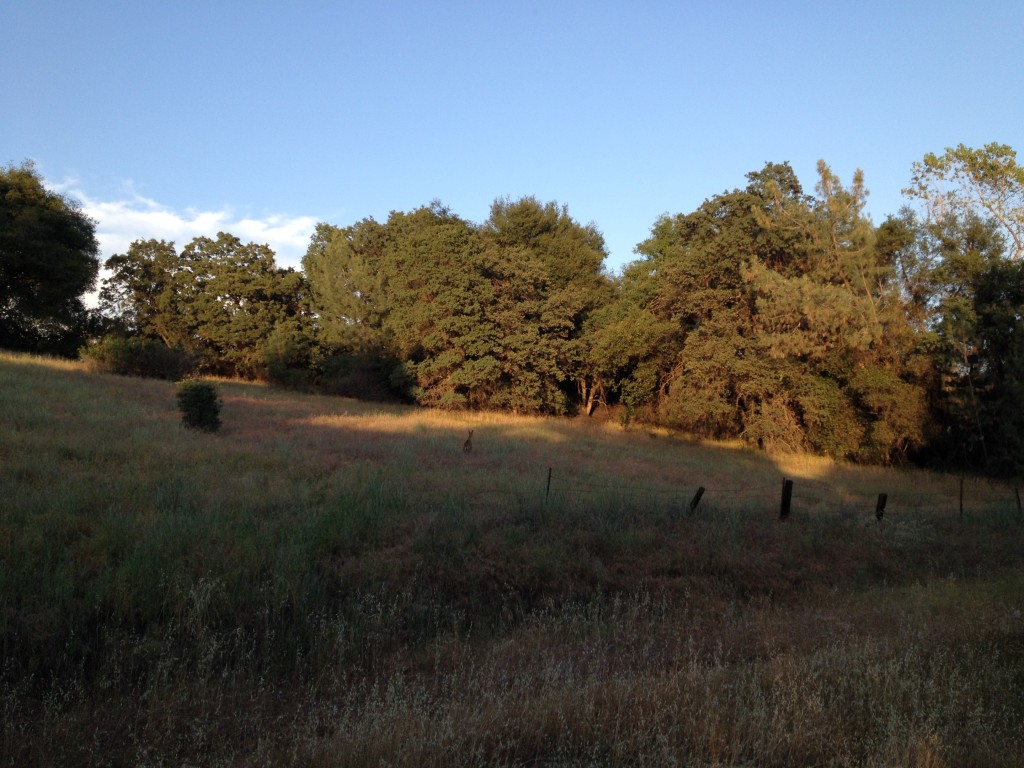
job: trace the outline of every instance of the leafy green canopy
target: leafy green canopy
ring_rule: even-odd
[[[937,155],[930,153],[914,166],[912,184],[904,193],[921,204],[921,215],[908,207],[892,225],[907,234],[900,252],[908,294],[912,295],[932,365],[929,398],[934,405],[934,419],[941,429],[930,450],[930,459],[946,466],[967,466],[1002,475],[1024,475],[1024,337],[1024,171],[1017,163],[1015,152],[1008,146],[992,143],[978,150],[961,145]]]
[[[860,173],[846,189],[822,162],[815,196],[807,196],[789,165],[770,164],[748,176],[749,186],[713,197],[693,213],[660,219],[638,251],[643,258],[625,271],[623,293],[635,303],[618,326],[638,316],[652,318],[643,325],[648,335],[635,336],[637,365],[618,384],[624,395],[644,404],[658,420],[705,436],[742,438],[762,445],[793,449],[811,449],[832,455],[892,458],[922,441],[925,416],[923,394],[906,362],[914,341],[905,330],[902,299],[894,278],[893,265],[877,247],[874,228],[863,214],[865,193]],[[660,349],[654,361],[645,351]]]
[[[951,216],[963,218],[970,213],[996,222],[1004,234],[1010,238],[1013,259],[1018,260],[1024,257],[1024,168],[1016,162],[1016,153],[1011,147],[993,142],[978,150],[961,144],[954,148],[948,148],[941,156],[928,152],[920,162],[914,164],[911,184],[904,193],[923,202],[926,207],[929,220],[940,220]]]
[[[441,407],[487,407],[526,412],[565,413],[571,406],[572,385],[585,374],[581,340],[588,316],[611,297],[611,281],[601,272],[606,249],[597,230],[574,223],[566,209],[527,198],[517,201],[497,200],[487,223],[477,227],[437,203],[406,213],[393,212],[384,225],[369,218],[345,229],[320,224],[303,262],[321,337],[340,355],[372,354],[395,361],[389,380],[418,402]]]
[[[216,239],[197,237],[178,254],[172,242],[152,240],[133,242],[126,253],[113,256],[105,264],[110,273],[100,293],[101,311],[120,319],[129,332],[162,340],[168,347],[183,350],[197,359],[203,372],[250,377],[261,375],[266,363],[264,352],[269,341],[290,333],[299,333],[303,320],[304,279],[300,273],[275,267],[273,252],[265,245],[245,244],[230,234],[220,233]]]
[[[17,350],[73,354],[83,340],[89,319],[81,297],[94,286],[99,268],[94,222],[81,211],[77,203],[64,196],[47,190],[33,164],[0,167],[0,347]]]

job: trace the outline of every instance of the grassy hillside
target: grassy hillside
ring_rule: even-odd
[[[70,765],[1024,765],[1024,524],[1014,489],[971,479],[961,478],[846,466],[808,457],[775,457],[607,423],[442,413],[288,393],[248,384],[220,382],[223,428],[214,435],[182,429],[171,383],[90,374],[75,364],[0,355],[0,620],[4,763]],[[782,478],[794,480],[793,512],[784,524],[778,518]],[[887,492],[885,516],[877,522],[874,503]],[[699,486],[706,489],[695,512],[688,506]],[[474,431],[472,452],[461,450],[469,429]]]

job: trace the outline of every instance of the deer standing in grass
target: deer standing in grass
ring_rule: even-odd
[[[463,445],[464,452],[468,453],[472,451],[472,442],[473,430],[469,430],[468,436]]]

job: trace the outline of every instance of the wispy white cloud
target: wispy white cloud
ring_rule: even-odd
[[[84,213],[97,221],[96,233],[102,259],[125,252],[133,241],[151,239],[174,241],[179,250],[197,236],[216,237],[218,232],[229,232],[244,242],[266,244],[274,251],[278,266],[299,268],[317,221],[314,217],[271,215],[263,218],[239,217],[230,209],[207,211],[193,209],[177,210],[151,199],[132,192],[117,200],[101,200],[84,193],[73,180],[51,185],[57,190],[78,200]]]

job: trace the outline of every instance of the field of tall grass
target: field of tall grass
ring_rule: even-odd
[[[218,381],[223,427],[213,434],[184,429],[171,383],[90,373],[76,363],[0,354],[0,707],[3,713],[0,761],[4,765],[601,766],[1024,766],[1024,519],[1013,487],[916,471],[855,467],[809,457],[775,456],[592,419],[564,420],[432,411],[285,392],[254,384]],[[782,478],[795,481],[791,515],[779,521]],[[879,492],[889,496],[882,520],[874,513]],[[473,451],[461,449],[472,428]]]

